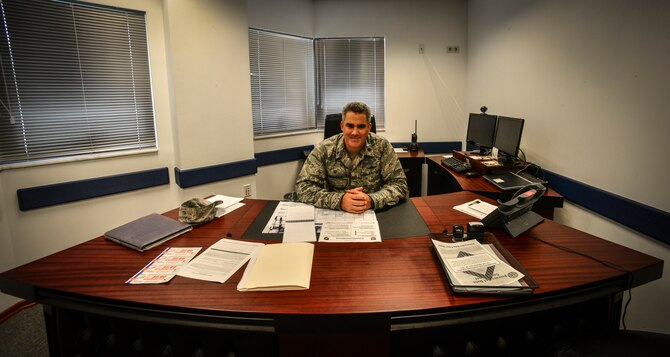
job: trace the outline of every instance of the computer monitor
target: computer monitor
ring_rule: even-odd
[[[512,161],[517,157],[524,124],[524,119],[499,116],[498,119],[494,142],[493,146],[497,148],[502,155],[501,156],[503,161]]]
[[[466,138],[466,142],[471,145],[478,146],[481,154],[493,147],[494,138],[496,126],[497,117],[493,115],[470,113]]]

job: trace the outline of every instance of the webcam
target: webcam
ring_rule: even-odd
[[[480,108],[481,112],[485,114],[487,112],[488,108],[485,106],[483,106]]]

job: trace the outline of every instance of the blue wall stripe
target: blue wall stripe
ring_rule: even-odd
[[[182,170],[177,167],[174,168],[175,174],[175,181],[181,188],[185,188],[208,183],[220,181],[233,178],[255,174],[257,171],[256,158],[234,162],[186,170]]]
[[[462,143],[458,141],[449,141],[447,142],[418,142],[418,147],[423,150],[425,154],[450,153],[454,150],[462,150]],[[391,144],[395,148],[405,148],[410,146],[410,142],[395,142]]]
[[[49,185],[26,188],[17,190],[17,196],[20,210],[24,211],[44,207],[81,200],[140,189],[166,184],[169,184],[169,172],[167,167],[128,173],[116,175],[61,183]]]
[[[255,153],[255,157],[257,161],[257,166],[263,166],[286,162],[300,160],[305,158],[304,153],[313,149],[315,145],[309,145],[305,146],[277,150],[264,152]]]
[[[544,170],[545,176],[550,186],[568,200],[639,232],[670,245],[670,235],[667,227],[670,220],[670,213],[658,209],[597,188],[549,171]]]

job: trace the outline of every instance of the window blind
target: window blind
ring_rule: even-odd
[[[41,161],[50,159],[157,147],[153,110],[145,19],[144,12],[92,5],[80,2],[37,0],[0,0],[2,23],[0,43],[0,66],[3,84],[0,88],[0,165]]]
[[[327,114],[340,113],[344,105],[351,101],[359,101],[367,103],[375,117],[377,127],[385,127],[385,38],[327,38],[329,39],[315,39],[317,75],[317,91],[316,114],[318,122],[318,127],[323,127],[324,121]]]
[[[311,39],[259,30],[250,28],[249,32],[253,125],[254,135],[262,135],[290,131],[310,129],[315,127],[314,101],[314,51]]]

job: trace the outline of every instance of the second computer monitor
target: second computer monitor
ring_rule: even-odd
[[[469,116],[468,126],[466,138],[466,143],[473,145],[478,146],[482,153],[493,147],[493,144],[496,126],[497,117],[492,115],[471,113]]]
[[[504,159],[513,160],[517,157],[524,124],[524,119],[499,116],[497,126],[494,143],[493,146],[497,148],[501,152]]]

